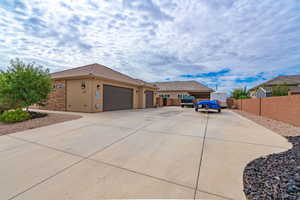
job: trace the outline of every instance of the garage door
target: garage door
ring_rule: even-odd
[[[103,110],[106,111],[120,110],[127,109],[132,109],[133,107],[133,89],[126,88],[113,86],[109,85],[104,85],[103,91],[104,89],[103,96]]]
[[[153,107],[153,91],[145,91],[146,97],[146,108],[149,108]]]

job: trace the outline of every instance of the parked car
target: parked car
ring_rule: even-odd
[[[203,100],[205,101],[201,101],[195,104],[195,110],[197,113],[199,109],[203,109],[207,111],[210,109],[217,110],[220,114],[222,107],[221,109],[220,103],[216,100]]]
[[[216,100],[218,101],[220,106],[223,108],[227,108],[227,93],[223,92],[214,92],[210,94],[210,100]]]
[[[194,96],[186,96],[182,98],[181,101],[181,107],[185,107],[186,106],[194,108],[194,105],[196,100]]]

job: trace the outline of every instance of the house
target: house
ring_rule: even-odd
[[[210,99],[210,93],[214,91],[214,90],[196,81],[170,81],[168,82],[155,82],[154,84],[158,87],[157,96],[159,96],[165,98],[179,98],[181,99],[186,96],[193,96],[198,99]]]
[[[88,112],[97,112],[128,109],[147,108],[153,107],[155,104],[155,93],[157,89],[155,85],[133,78],[102,65],[98,64],[93,64],[75,68],[53,73],[51,75],[53,82],[53,90],[50,94],[48,100],[42,108],[43,109],[65,111]]]
[[[259,85],[251,89],[250,90],[250,96],[254,98],[259,98],[268,97],[272,96],[272,91],[274,87],[279,86],[283,86],[283,85],[288,88],[290,96],[291,95],[300,94],[300,75],[290,75],[288,76],[279,76],[273,79]]]

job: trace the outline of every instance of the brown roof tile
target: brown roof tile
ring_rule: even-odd
[[[88,76],[90,75],[111,80],[113,80],[125,83],[141,86],[145,85],[146,86],[151,87],[155,87],[155,86],[151,84],[144,81],[132,78],[126,75],[107,67],[106,66],[95,63],[96,64],[92,64],[80,67],[70,69],[58,72],[52,73],[51,76],[53,79],[64,78],[76,77],[83,76]]]
[[[279,76],[260,85],[267,85],[265,86],[276,85],[286,84],[289,85],[296,85],[300,84],[300,75],[291,75],[287,76]]]

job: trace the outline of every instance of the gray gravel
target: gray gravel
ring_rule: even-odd
[[[288,137],[288,140],[293,144],[293,148],[285,152],[274,154],[259,158],[251,162],[245,167],[244,174],[244,191],[246,195],[249,200],[261,200],[259,199],[270,200],[278,199],[287,200],[300,200],[300,136],[295,136],[293,137]]]
[[[293,144],[293,148],[285,152],[270,155],[256,159],[251,162],[245,167],[244,174],[244,190],[245,194],[249,200],[300,200],[300,127],[297,127],[278,121],[235,110],[234,111],[243,116],[285,137]]]

